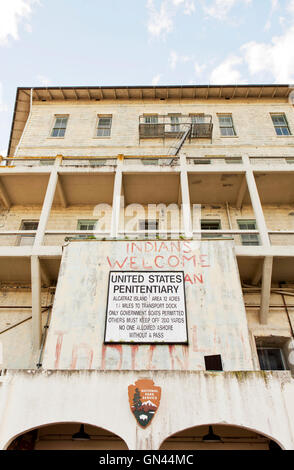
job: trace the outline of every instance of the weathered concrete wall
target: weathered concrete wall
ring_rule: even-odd
[[[116,434],[124,440],[130,449],[158,449],[166,438],[182,430],[195,426],[211,424],[226,424],[248,428],[275,440],[283,449],[294,449],[294,406],[293,402],[294,384],[289,372],[228,372],[214,373],[208,372],[146,371],[143,376],[153,380],[156,385],[162,388],[161,402],[156,415],[147,429],[140,428],[136,423],[129,406],[128,397],[128,386],[143,377],[142,373],[114,371],[53,371],[30,373],[23,371],[8,371],[0,380],[0,449],[6,448],[15,437],[31,429],[48,424],[62,422],[70,422],[85,423],[103,428]]]
[[[139,115],[154,113],[162,114],[175,113],[187,114],[194,113],[204,113],[211,114],[214,127],[212,145],[208,139],[185,144],[184,149],[192,156],[201,156],[209,153],[208,149],[219,148],[221,154],[240,154],[239,145],[248,147],[249,153],[252,141],[260,150],[263,146],[269,155],[277,155],[275,147],[284,145],[293,146],[285,150],[285,155],[293,153],[294,137],[280,138],[276,136],[270,113],[286,113],[290,128],[294,131],[294,116],[292,106],[285,100],[275,98],[271,100],[241,100],[235,99],[228,102],[224,100],[170,100],[163,102],[156,100],[145,100],[117,101],[107,100],[102,102],[74,101],[47,103],[33,103],[32,114],[17,155],[42,156],[55,156],[58,152],[67,155],[114,155],[119,153],[132,154],[160,154],[170,147],[172,139],[161,140],[139,140]],[[237,136],[232,138],[220,137],[217,113],[227,113],[232,115]],[[111,138],[95,138],[95,128],[98,114],[112,115],[112,123]],[[52,138],[50,136],[55,114],[68,114],[69,118],[65,138]],[[254,149],[254,154],[258,154],[258,150]],[[202,147],[203,151],[198,153]]]
[[[222,354],[224,370],[252,370],[252,356],[250,348],[246,315],[232,242],[227,240],[212,242],[163,242],[159,241],[137,242],[82,242],[69,244],[64,250],[59,276],[51,322],[45,349],[43,364],[44,369],[81,369],[126,370],[131,369],[204,370],[204,355]],[[103,345],[108,282],[108,274],[110,270],[147,270],[151,268],[156,271],[165,270],[185,270],[188,335],[189,346],[147,345]]]

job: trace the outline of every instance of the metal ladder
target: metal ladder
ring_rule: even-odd
[[[190,136],[192,129],[192,124],[188,123],[184,124],[181,125],[183,126],[187,126],[187,129],[183,132],[185,133],[179,132],[179,133],[174,144],[170,146],[169,150],[168,151],[168,155],[173,156],[177,156],[184,143],[189,136]],[[171,164],[172,164],[174,159],[171,159],[170,165]]]

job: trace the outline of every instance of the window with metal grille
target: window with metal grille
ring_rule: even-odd
[[[210,220],[201,219],[201,230],[210,230],[212,231],[221,230],[221,221],[217,219],[215,220],[208,219]],[[204,238],[218,238],[222,236],[214,233],[211,234],[202,234],[201,237]]]
[[[77,229],[79,230],[90,231],[94,231],[97,223],[97,219],[93,220],[85,219],[80,219],[82,220],[78,220]],[[87,234],[85,235],[79,235],[78,238],[87,238],[90,236]]]
[[[51,133],[51,137],[64,137],[67,125],[68,120],[68,116],[56,116],[55,118],[55,122]]]
[[[20,230],[27,231],[34,231],[38,229],[38,221],[30,220],[23,220],[21,224],[21,226]],[[17,243],[21,246],[32,246],[34,243],[35,235],[31,234],[27,234],[29,235],[21,235]]]
[[[159,225],[159,221],[155,219],[143,219],[139,220],[139,231],[143,231],[147,230],[154,231],[158,230]]]
[[[98,118],[97,135],[99,137],[109,137],[111,134],[112,116],[102,116]]]
[[[191,120],[192,124],[204,124],[205,122],[205,116],[200,114],[198,115],[191,115]]]
[[[272,121],[274,125],[276,133],[279,136],[287,135],[291,135],[291,134],[287,120],[285,114],[271,114]]]
[[[158,115],[147,115],[149,116],[144,116],[144,120],[145,124],[158,124]]]
[[[261,370],[286,370],[286,367],[282,349],[281,348],[265,347],[257,347],[257,351]]]
[[[234,136],[236,135],[235,128],[234,128],[232,116],[228,114],[229,115],[220,115],[218,116],[220,129],[221,136]]]
[[[221,355],[211,355],[209,356],[204,356],[206,370],[211,371],[222,371],[223,369]]]
[[[259,236],[256,234],[242,234],[241,237],[242,245],[247,246],[256,246],[260,245]],[[256,220],[238,220],[239,231],[240,230],[257,230]]]
[[[180,119],[178,115],[172,115],[170,116],[171,132],[179,132],[180,130]]]

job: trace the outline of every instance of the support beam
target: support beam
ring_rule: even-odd
[[[67,208],[68,206],[67,200],[65,194],[62,184],[61,178],[62,177],[58,176],[57,185],[57,189],[63,208]]]
[[[252,170],[250,166],[249,157],[244,155],[243,160],[247,167],[246,170],[246,177],[247,185],[250,196],[251,201],[257,223],[258,228],[262,244],[266,247],[270,247],[270,241],[266,224],[261,203],[258,192],[254,175]]]
[[[241,183],[237,198],[236,205],[236,209],[239,210],[241,209],[246,192],[247,188],[247,184],[245,174],[244,176]]]
[[[267,324],[268,322],[269,307],[270,303],[271,285],[272,275],[273,261],[273,257],[265,257],[263,264],[262,277],[261,303],[260,308],[259,319],[261,324]]]
[[[121,206],[122,184],[122,174],[121,163],[118,159],[118,163],[117,170],[115,176],[113,196],[112,207],[111,231],[111,237],[117,237],[119,233],[119,228],[120,214]]]
[[[42,209],[39,223],[38,228],[35,239],[34,246],[35,247],[42,245],[44,237],[47,224],[49,218],[52,205],[57,184],[58,176],[57,170],[59,165],[61,161],[61,157],[57,157],[55,163],[54,167],[52,168],[50,176]]]
[[[45,263],[40,261],[40,268],[42,284],[46,287],[50,287],[51,285],[51,279],[46,268],[45,268],[44,264]]]
[[[181,164],[183,164],[180,174],[181,199],[182,201],[182,209],[181,213],[182,217],[182,227],[185,237],[192,237],[192,224],[191,209],[189,189],[187,171],[184,167],[186,160],[184,154],[183,157],[181,155]]]
[[[2,199],[3,204],[5,208],[6,209],[10,209],[11,205],[11,202],[5,187],[4,186],[0,178],[0,199]]]
[[[258,285],[262,277],[263,263],[264,262],[260,261],[251,282],[253,286],[254,285]]]
[[[41,279],[40,262],[38,256],[33,255],[31,258],[31,277],[32,299],[32,336],[33,350],[38,351],[41,345],[42,331],[42,325],[41,302]]]

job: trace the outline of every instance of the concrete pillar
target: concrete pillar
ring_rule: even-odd
[[[193,234],[192,227],[191,207],[188,181],[188,177],[186,167],[186,160],[185,155],[181,155],[180,158],[181,165],[180,178],[181,195],[182,209],[182,228],[184,232],[185,237],[191,238]]]
[[[270,246],[270,241],[266,224],[264,216],[261,202],[259,196],[253,172],[250,163],[249,157],[246,154],[243,158],[243,161],[246,167],[246,177],[247,185],[252,205],[255,215],[262,245],[266,246]]]
[[[119,233],[119,228],[120,214],[121,206],[122,184],[122,160],[118,160],[116,172],[115,177],[113,195],[112,207],[111,230],[111,237],[118,237]]]
[[[260,324],[267,324],[268,322],[269,307],[270,303],[271,287],[272,274],[273,262],[273,256],[269,256],[264,259],[262,274],[262,287],[261,294],[260,317]]]
[[[47,188],[45,198],[43,204],[39,223],[38,228],[35,239],[34,243],[34,247],[42,245],[44,237],[47,224],[49,218],[52,205],[57,185],[58,177],[58,167],[60,166],[62,158],[61,156],[57,156],[53,168],[52,168]]]
[[[33,350],[38,351],[41,345],[42,331],[42,323],[41,300],[41,278],[40,261],[37,255],[32,255],[31,258],[31,279],[32,301],[32,336]]]

